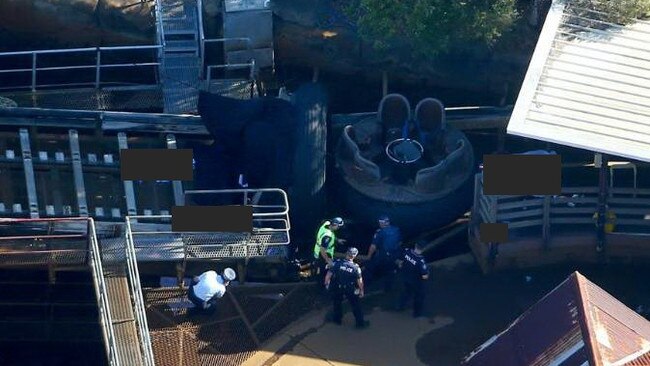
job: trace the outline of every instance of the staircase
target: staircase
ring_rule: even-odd
[[[138,331],[131,300],[126,272],[123,267],[116,267],[111,271],[104,270],[104,276],[108,297],[109,306],[112,318],[111,322],[115,335],[117,354],[120,365],[142,365],[143,361],[139,346]]]
[[[13,345],[28,342],[47,345],[62,343],[66,345],[83,342],[100,343],[101,360],[79,364],[106,364],[110,366],[155,366],[148,331],[133,246],[127,246],[126,237],[110,237],[124,245],[113,245],[110,250],[100,250],[94,220],[86,218],[54,218],[50,219],[9,219],[5,224],[11,235],[0,237],[0,365],[5,359],[3,345],[8,342],[10,352],[18,352],[17,359],[26,358]],[[87,225],[87,233],[70,235],[55,229],[53,225],[74,222]],[[44,235],[33,231],[21,234],[20,227],[26,224],[49,224],[51,228]],[[60,260],[67,257],[83,258],[75,263]],[[36,353],[28,356],[43,361],[43,356]],[[70,277],[73,270],[81,273]],[[20,260],[8,260],[18,255]],[[67,362],[47,364],[71,364]]]
[[[156,11],[158,39],[163,48],[159,55],[161,66],[159,70],[163,90],[164,112],[172,114],[185,114],[197,112],[198,89],[200,84],[200,63],[201,58],[200,49],[201,37],[200,33],[202,29],[198,5],[196,0],[156,0]]]

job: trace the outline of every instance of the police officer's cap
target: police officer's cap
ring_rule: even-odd
[[[336,225],[339,226],[343,226],[344,224],[344,220],[340,217],[336,217],[331,220],[331,223]]]
[[[357,256],[359,252],[357,248],[353,247],[348,248],[348,249],[346,254],[350,256],[355,257]]]
[[[390,217],[387,215],[383,214],[378,217],[378,221],[381,222],[390,222]]]
[[[223,278],[227,281],[233,281],[236,277],[236,272],[231,268],[226,268],[223,273]]]

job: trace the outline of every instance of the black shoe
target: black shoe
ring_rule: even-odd
[[[363,329],[368,327],[369,325],[369,320],[368,322],[367,320],[362,323],[357,323],[355,327],[358,329]]]

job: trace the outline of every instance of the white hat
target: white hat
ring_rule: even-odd
[[[227,281],[231,281],[235,279],[236,277],[236,273],[233,269],[228,267],[223,272],[223,278]]]

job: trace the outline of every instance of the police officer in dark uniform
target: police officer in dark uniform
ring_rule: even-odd
[[[400,273],[404,286],[403,291],[399,299],[398,310],[404,310],[408,301],[412,297],[414,298],[413,311],[413,317],[418,317],[422,316],[422,310],[424,299],[424,285],[429,276],[429,272],[424,258],[422,255],[422,250],[424,247],[424,242],[417,242],[414,248],[404,250],[401,259],[397,261],[400,268]]]
[[[381,215],[378,219],[379,228],[375,233],[371,244],[368,251],[368,262],[365,269],[366,275],[366,281],[370,283],[383,276],[385,277],[385,290],[389,291],[392,286],[393,273],[395,272],[395,262],[399,257],[401,251],[402,237],[399,228],[391,224],[390,219],[387,215]]]
[[[364,318],[359,299],[364,296],[364,286],[361,273],[361,269],[353,260],[358,254],[358,249],[351,247],[347,250],[345,259],[338,259],[329,270],[324,281],[325,286],[331,292],[333,303],[333,322],[337,324],[342,324],[342,305],[343,297],[347,298],[352,308],[353,313],[355,317],[357,328],[364,328],[369,324]]]

